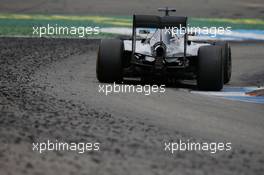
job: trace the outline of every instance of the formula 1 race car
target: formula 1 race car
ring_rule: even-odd
[[[133,15],[133,24],[132,37],[124,39],[102,39],[99,48],[96,68],[97,78],[100,82],[121,82],[124,77],[140,77],[143,79],[151,79],[160,78],[165,79],[170,78],[182,80],[197,80],[197,85],[200,90],[207,90],[218,91],[222,89],[224,84],[229,82],[231,77],[231,50],[229,44],[224,41],[212,42],[214,41],[198,41],[188,39],[192,34],[187,31],[187,17],[169,16],[169,12],[175,12],[175,9],[162,8],[158,11],[164,11],[166,16],[140,15]],[[174,29],[181,29],[176,31]]]

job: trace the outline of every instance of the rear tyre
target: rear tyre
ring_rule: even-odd
[[[231,49],[228,43],[224,41],[219,41],[221,42],[216,42],[215,45],[223,47],[222,48],[222,52],[224,68],[224,84],[230,83],[229,82],[231,78],[232,68]]]
[[[222,51],[221,47],[217,46],[203,46],[199,48],[198,55],[198,75],[197,80],[198,88],[201,90],[220,91],[223,87],[223,66],[222,55]]]
[[[225,84],[230,82],[232,74],[232,61],[231,48],[232,47],[228,46],[228,52],[229,50],[228,55],[228,57],[226,65],[227,65],[226,68],[225,73],[226,71],[226,74],[224,78],[224,82]]]
[[[123,43],[121,40],[117,39],[102,39],[99,48],[96,66],[96,70],[97,78],[100,82],[110,83],[114,82],[118,82],[122,81],[122,72],[123,68],[122,67],[123,47]]]

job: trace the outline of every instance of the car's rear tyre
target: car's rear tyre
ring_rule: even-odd
[[[223,69],[222,52],[222,48],[218,46],[203,46],[199,48],[198,55],[198,73],[197,80],[198,88],[201,90],[220,91],[223,87]]]
[[[123,43],[121,40],[117,39],[102,39],[99,48],[96,66],[96,70],[97,78],[100,82],[108,82],[106,83],[118,82],[122,81],[122,69],[123,71],[122,65],[123,47]]]
[[[223,47],[222,48],[222,52],[224,68],[224,84],[230,83],[229,82],[231,78],[232,70],[232,64],[231,53],[231,49],[228,43],[224,41],[218,41],[220,42],[216,42],[215,45]]]
[[[226,74],[224,78],[224,82],[225,84],[230,82],[232,74],[232,59],[231,48],[232,47],[228,46],[228,52],[229,50],[228,55],[228,60],[226,64],[227,65],[226,67],[226,71],[225,69]]]

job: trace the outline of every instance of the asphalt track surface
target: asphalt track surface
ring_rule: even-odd
[[[36,39],[0,38],[1,51],[0,58],[1,73],[0,96],[0,174],[59,174],[99,174],[111,174],[115,175],[128,174],[222,174],[264,174],[264,154],[263,150],[264,142],[264,105],[232,101],[189,93],[193,86],[179,85],[175,87],[167,87],[165,93],[146,96],[141,94],[129,93],[112,94],[107,96],[98,92],[99,83],[95,76],[95,64],[99,40]],[[263,43],[232,43],[233,61],[233,77],[231,83],[227,86],[240,86],[263,85],[263,68],[264,64],[263,55]],[[100,151],[81,154],[74,152],[46,152],[42,154],[32,150],[32,142],[44,141],[48,139],[69,142],[101,142]],[[218,152],[214,154],[206,152],[193,151],[169,153],[164,151],[164,142],[177,142],[180,140],[198,142],[232,142],[232,150],[227,152]]]
[[[18,0],[0,0],[0,12],[24,13],[67,14],[81,14],[104,15],[126,15],[130,16],[134,13],[149,14],[160,14],[157,10],[157,8],[166,6],[173,7],[177,9],[177,14],[182,15],[196,17],[214,17],[219,18],[223,17],[232,18],[264,18],[264,4],[262,0],[231,0],[233,1],[227,0],[132,0],[76,0],[22,0],[24,1]]]

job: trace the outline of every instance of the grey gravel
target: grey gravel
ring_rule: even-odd
[[[48,80],[36,80],[36,76],[45,79],[46,70],[54,64],[62,64],[73,56],[84,55],[95,55],[98,40],[58,39],[38,39],[0,38],[0,142],[0,174],[84,174],[98,174],[117,175],[132,174],[139,175],[158,174],[162,175],[169,174],[222,174],[248,174],[261,175],[264,171],[264,157],[262,151],[241,146],[229,152],[213,154],[202,152],[178,152],[172,155],[164,151],[164,142],[176,139],[198,141],[209,141],[211,139],[195,137],[191,134],[182,132],[177,129],[152,122],[146,118],[122,116],[116,115],[109,110],[103,109],[95,103],[74,98],[70,99],[50,92],[51,84],[45,84]],[[101,142],[100,151],[81,154],[74,152],[48,152],[41,154],[32,151],[32,142],[59,139],[66,142]],[[42,76],[38,76],[40,69]]]

